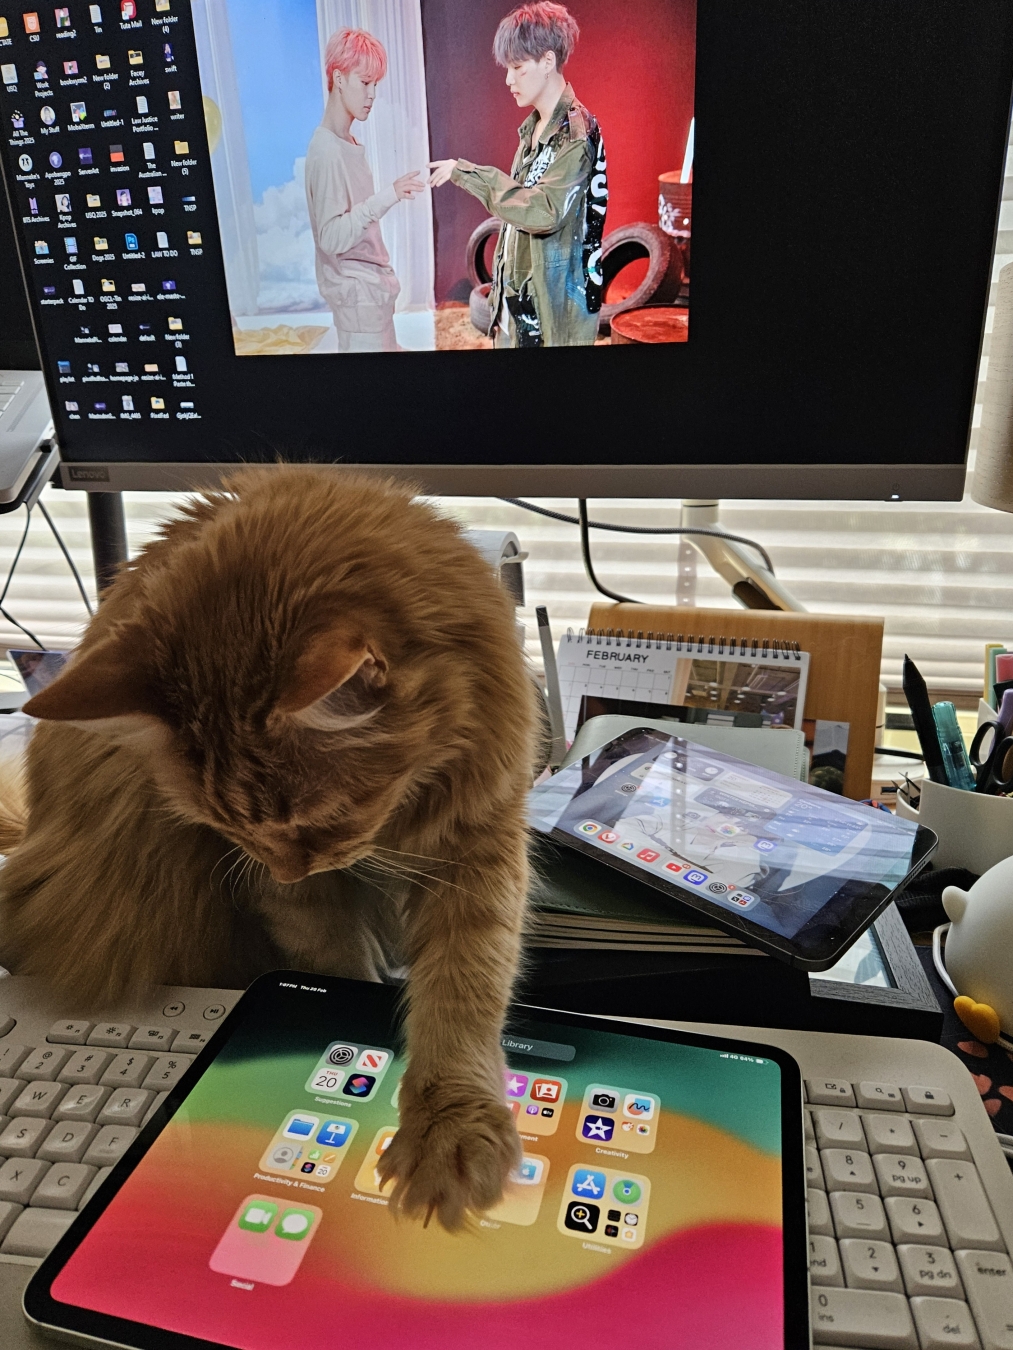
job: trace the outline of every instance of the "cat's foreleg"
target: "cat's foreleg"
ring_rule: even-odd
[[[400,1086],[400,1129],[378,1165],[384,1179],[396,1178],[390,1203],[408,1215],[427,1217],[434,1214],[449,1231],[462,1226],[469,1212],[481,1213],[499,1201],[508,1172],[521,1158],[521,1144],[504,1097],[502,1027],[518,965],[528,879],[524,832],[519,827],[511,840],[485,838],[458,843],[455,852],[466,861],[447,867],[415,890],[408,909],[408,1066]]]

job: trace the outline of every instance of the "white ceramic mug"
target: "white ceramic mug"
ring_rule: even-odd
[[[939,844],[930,861],[936,868],[961,867],[980,875],[1002,860],[1013,855],[1013,798],[955,789],[926,779],[921,782],[921,795],[918,811],[912,808],[901,791],[897,793],[896,814],[925,826],[938,836]]]

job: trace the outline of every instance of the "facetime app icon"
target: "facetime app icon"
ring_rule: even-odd
[[[287,1285],[294,1277],[323,1216],[323,1211],[315,1205],[287,1204],[277,1199],[260,1195],[252,1195],[244,1199],[218,1244],[209,1261],[210,1268],[219,1274],[275,1286]]]

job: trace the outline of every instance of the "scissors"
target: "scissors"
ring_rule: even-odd
[[[969,761],[976,774],[976,792],[982,793],[1001,794],[1013,791],[1013,761],[1010,756],[1013,751],[1013,738],[1002,723],[997,721],[989,721],[982,724],[976,732],[969,751]],[[982,758],[982,749],[991,734],[991,741],[987,754]],[[1007,763],[1010,767],[1007,774]]]

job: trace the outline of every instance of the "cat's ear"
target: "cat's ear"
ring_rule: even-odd
[[[284,714],[303,714],[348,684],[354,678],[359,689],[380,688],[386,683],[388,664],[376,644],[357,631],[337,626],[317,635],[297,658],[293,671],[275,706],[277,712]]]
[[[76,655],[55,680],[24,704],[23,711],[38,719],[88,723],[111,719],[158,716],[147,674],[141,664],[140,653],[144,649],[137,634],[120,634]]]

